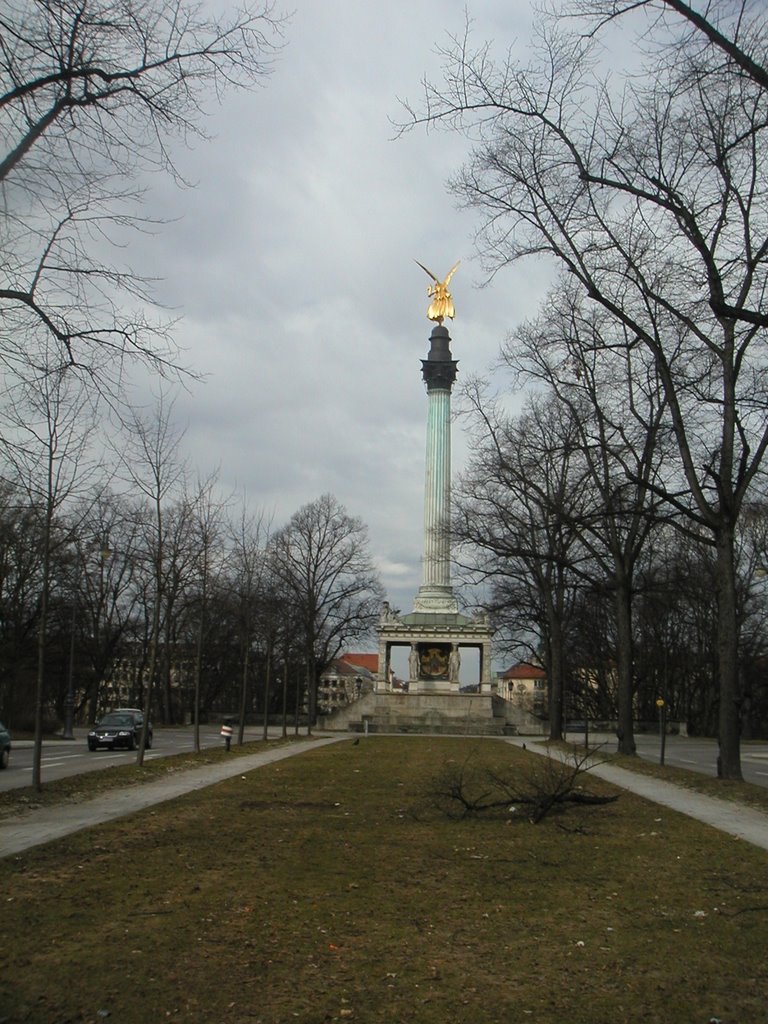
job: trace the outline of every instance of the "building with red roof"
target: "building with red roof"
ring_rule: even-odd
[[[547,679],[545,670],[540,666],[526,662],[521,662],[498,675],[498,695],[522,708],[535,714],[542,714],[546,711],[547,695]]]
[[[342,655],[339,660],[351,665],[366,669],[374,677],[378,669],[378,660],[379,656],[377,652],[375,653],[347,653]]]
[[[360,653],[346,653],[335,659],[326,667],[319,679],[318,696],[318,707],[322,712],[327,713],[348,704],[374,689],[376,672],[378,668],[378,654]]]

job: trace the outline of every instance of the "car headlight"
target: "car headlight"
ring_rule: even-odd
[[[97,734],[95,730],[91,730],[88,734],[89,737],[95,737]]]
[[[118,735],[122,737],[131,735],[130,734],[130,732],[126,730],[120,730],[118,734]]]

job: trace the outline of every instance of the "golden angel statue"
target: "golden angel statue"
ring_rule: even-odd
[[[417,264],[433,279],[434,283],[428,286],[427,292],[428,296],[432,297],[432,301],[427,311],[427,318],[441,324],[446,317],[453,319],[455,315],[453,300],[448,288],[451,279],[459,265],[460,261],[455,264],[447,275],[444,281],[440,281],[428,268],[416,260]]]

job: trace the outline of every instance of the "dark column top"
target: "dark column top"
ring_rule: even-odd
[[[450,390],[456,378],[458,361],[452,359],[450,348],[450,336],[448,330],[441,324],[436,324],[432,331],[430,338],[430,349],[427,359],[422,361],[422,374],[428,391],[435,389]]]

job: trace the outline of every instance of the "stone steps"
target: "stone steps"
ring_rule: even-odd
[[[369,734],[401,734],[446,735],[501,736],[505,735],[505,722],[472,721],[462,724],[447,721],[437,722],[427,722],[423,720],[398,718],[394,719],[381,718],[372,720],[367,723]],[[365,732],[365,723],[349,724],[350,731]]]
[[[343,729],[359,733],[366,732],[380,734],[433,734],[491,736],[543,734],[545,730],[541,722],[517,710],[494,694],[410,694],[373,692],[325,717],[318,722],[318,728],[337,731]]]

